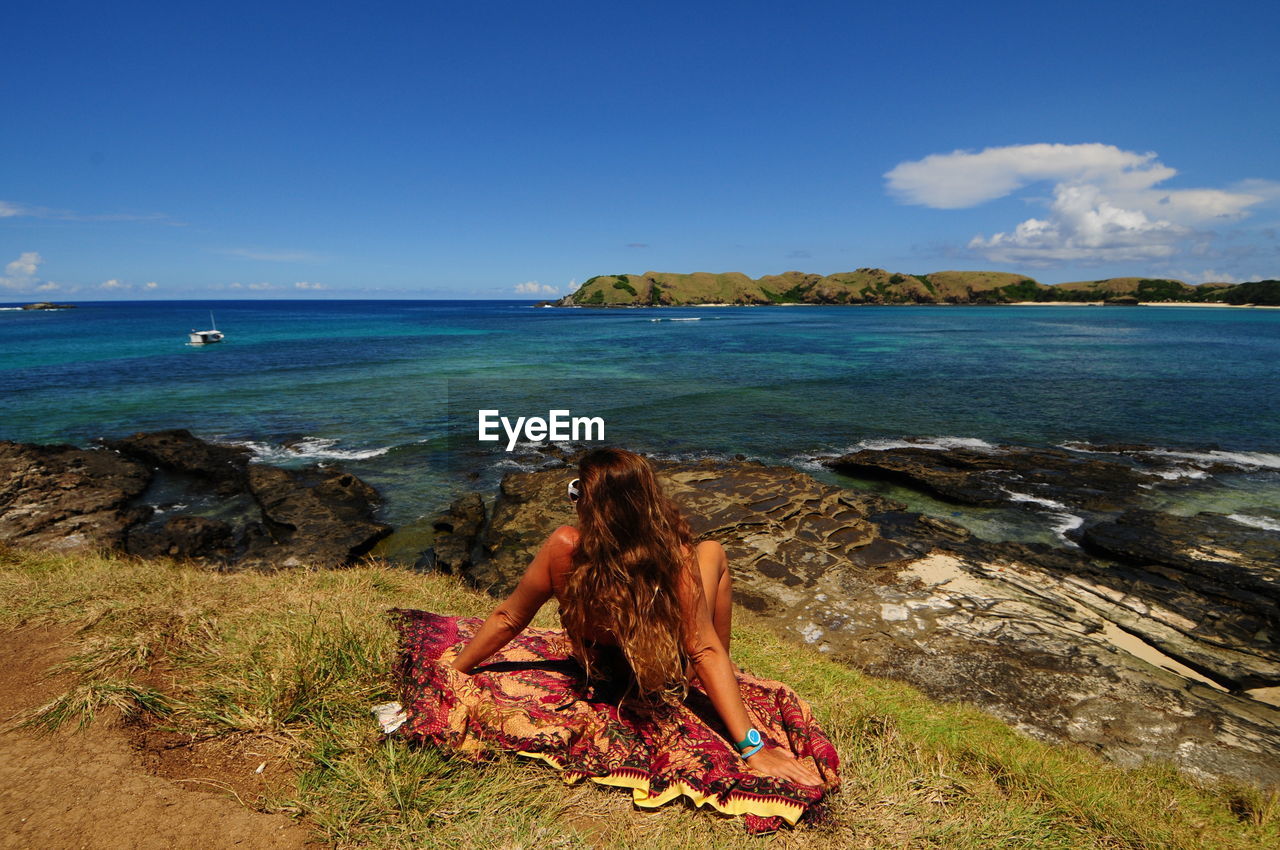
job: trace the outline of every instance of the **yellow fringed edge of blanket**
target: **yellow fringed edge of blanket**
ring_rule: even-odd
[[[731,791],[728,800],[722,803],[716,795],[704,793],[683,782],[674,783],[661,793],[654,795],[650,793],[648,779],[637,776],[614,774],[598,777],[566,772],[564,766],[551,755],[518,750],[518,755],[543,761],[560,771],[565,782],[569,784],[575,784],[585,777],[598,784],[632,789],[634,804],[646,808],[657,808],[684,794],[698,806],[707,805],[725,814],[737,816],[750,815],[765,817],[777,816],[794,826],[804,811],[803,806],[778,798]]]

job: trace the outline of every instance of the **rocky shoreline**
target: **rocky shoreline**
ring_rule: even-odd
[[[210,444],[183,430],[170,430],[104,441],[99,448],[85,449],[67,445],[44,446],[0,441],[0,541],[19,546],[52,550],[115,549],[146,557],[163,556],[194,560],[222,568],[332,567],[346,564],[369,551],[392,528],[373,519],[378,502],[376,491],[352,474],[316,467],[294,470],[250,463],[249,449]]]
[[[1189,486],[1195,480],[1171,458],[1142,446],[1104,446],[1087,451],[901,446],[826,458],[829,469],[864,480],[887,480],[956,504],[1009,506],[1074,518],[1060,546],[985,541],[952,521],[909,511],[904,504],[875,493],[827,484],[794,468],[747,461],[654,462],[669,493],[681,504],[697,534],[722,541],[730,555],[739,603],[787,635],[858,669],[911,683],[936,699],[970,701],[1038,739],[1085,744],[1123,765],[1164,759],[1197,776],[1232,778],[1260,786],[1280,786],[1280,644],[1280,534],[1252,529],[1219,514],[1177,516],[1152,510],[1141,497],[1153,487]],[[247,449],[208,444],[182,430],[105,441],[95,449],[0,443],[0,541],[16,546],[56,549],[108,547],[143,555],[187,558],[221,569],[340,566],[364,555],[392,530],[374,519],[378,494],[354,476],[331,468],[283,469],[250,462]],[[405,529],[385,541],[413,554],[419,568],[448,571],[499,594],[512,586],[547,532],[575,518],[563,494],[576,458],[546,446],[544,469],[506,474],[497,493],[465,493],[424,529]]]

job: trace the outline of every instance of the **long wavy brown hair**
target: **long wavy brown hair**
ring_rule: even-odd
[[[586,638],[594,633],[612,636],[628,662],[641,702],[659,702],[685,694],[688,657],[684,647],[694,623],[681,609],[681,584],[693,579],[692,534],[677,506],[663,493],[648,462],[640,455],[617,448],[600,448],[586,453],[579,463],[579,537],[566,578],[565,593],[561,605],[561,621],[590,677],[592,654]]]

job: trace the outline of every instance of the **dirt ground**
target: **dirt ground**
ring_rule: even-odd
[[[307,829],[286,816],[254,812],[236,799],[252,802],[272,778],[283,779],[284,762],[275,757],[270,742],[250,741],[203,745],[169,733],[101,718],[83,731],[65,728],[54,734],[8,728],[10,719],[55,697],[66,684],[46,677],[50,667],[65,656],[64,631],[23,628],[0,636],[0,730],[0,848],[85,848],[153,850],[235,848],[309,848]]]

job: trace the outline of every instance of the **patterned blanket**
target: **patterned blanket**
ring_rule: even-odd
[[[812,757],[830,787],[826,790],[752,773],[738,755],[708,697],[694,685],[684,703],[644,714],[618,704],[617,695],[587,682],[562,630],[530,628],[468,676],[449,666],[483,621],[397,608],[390,613],[401,638],[396,674],[407,718],[397,734],[479,759],[499,748],[542,760],[560,770],[566,783],[590,779],[598,783],[631,788],[636,805],[653,808],[682,796],[727,814],[744,816],[748,832],[765,833],[802,819],[817,820],[825,814],[824,795],[838,786],[836,751],[812,717],[809,706],[782,683],[739,674],[740,690],[752,721],[770,745],[787,747],[798,758]]]

